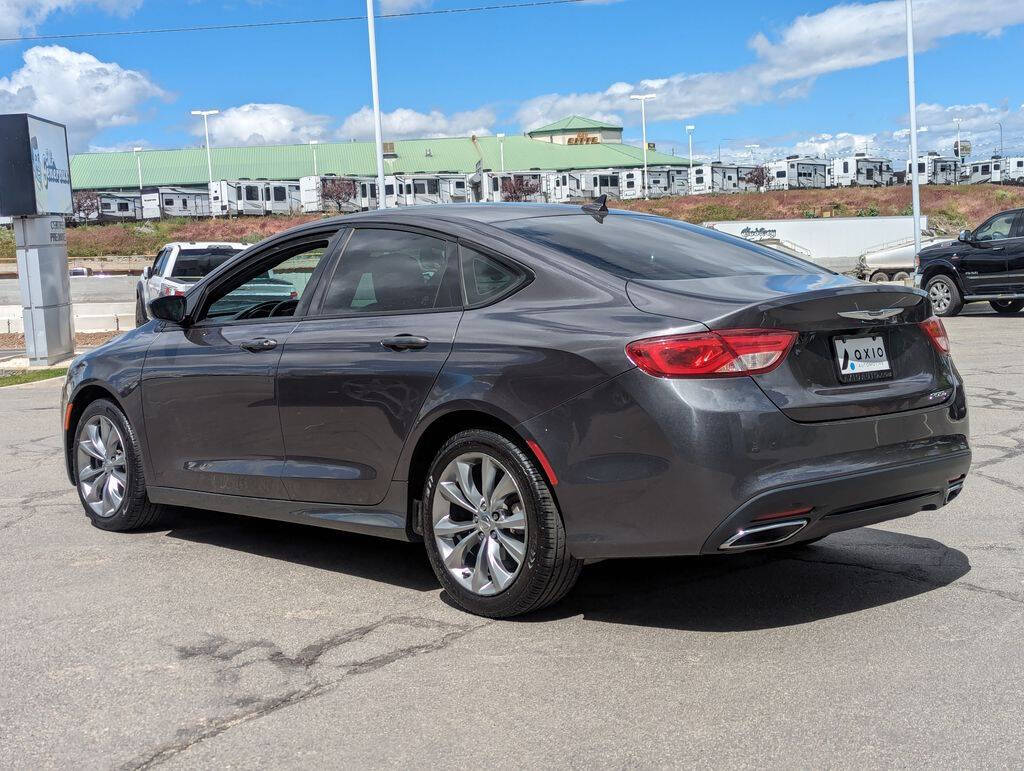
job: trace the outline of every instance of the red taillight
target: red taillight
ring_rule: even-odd
[[[941,354],[948,355],[950,351],[950,342],[944,326],[940,318],[933,316],[919,323],[919,325],[926,334],[936,349]]]
[[[796,339],[798,333],[782,330],[739,329],[651,338],[635,341],[626,346],[626,352],[631,361],[643,371],[652,376],[670,378],[699,377],[722,377],[761,374],[772,370],[782,362]]]

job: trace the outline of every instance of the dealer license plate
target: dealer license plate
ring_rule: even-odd
[[[886,378],[892,374],[884,339],[880,336],[864,336],[866,337],[835,338],[834,342],[836,357],[840,378],[844,382],[853,382]]]

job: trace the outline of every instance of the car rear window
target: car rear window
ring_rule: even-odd
[[[180,250],[172,268],[171,277],[184,278],[199,278],[203,277],[241,251],[239,249],[184,249]]]
[[[494,223],[497,227],[534,242],[550,247],[595,267],[623,278],[646,280],[680,280],[758,274],[812,274],[829,272],[816,265],[776,250],[767,248],[737,237],[670,219],[613,212],[602,218],[581,214],[572,214],[527,218]]]

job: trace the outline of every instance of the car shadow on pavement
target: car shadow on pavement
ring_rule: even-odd
[[[240,551],[259,556],[386,583],[418,591],[437,591],[439,587],[422,545],[316,527],[186,508],[176,508],[161,530],[170,527],[167,536],[187,541]]]
[[[575,589],[557,605],[513,621],[542,622],[581,616],[586,620],[644,626],[718,632],[745,631],[789,626],[860,611],[899,601],[946,586],[970,571],[967,555],[932,539],[873,528],[863,528],[837,534],[810,546],[777,548],[756,553],[716,556],[610,560],[586,566]],[[175,509],[167,536],[386,583],[421,592],[439,592],[442,601],[453,604],[434,577],[422,545],[307,526],[191,509]]]
[[[790,626],[860,611],[899,601],[946,586],[971,570],[967,555],[932,539],[872,528],[863,528],[833,535],[813,545],[778,548],[757,553],[717,556],[611,560],[587,566],[574,591],[562,603],[524,620],[541,621],[580,615],[589,620],[644,626],[714,632],[747,631]]]

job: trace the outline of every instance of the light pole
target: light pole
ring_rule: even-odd
[[[917,123],[913,23],[912,0],[905,0],[907,46],[908,88],[910,131],[910,141],[913,227],[915,266],[917,262],[917,256],[921,250],[920,231],[920,182],[918,172]],[[920,283],[920,274],[915,269],[915,285]]]
[[[499,133],[496,135],[499,141],[500,165],[500,169],[501,173],[504,173],[505,169],[504,157],[503,142],[505,135],[504,133]]]
[[[1003,155],[1003,129],[1001,121],[997,121],[996,124],[999,129],[999,138],[1000,136],[999,145],[999,154],[1001,158]]]
[[[645,105],[648,100],[655,99],[657,95],[653,93],[646,94],[632,94],[629,99],[639,101],[641,105],[642,129],[643,155],[643,162],[644,166],[643,177],[643,187],[645,200],[649,198],[647,149],[646,128],[646,112]]]
[[[378,194],[377,199],[377,208],[386,208],[385,182],[384,173],[382,130],[379,95],[374,16],[373,0],[366,0],[371,78],[372,97],[374,114],[374,122],[376,149],[377,177]]]
[[[139,153],[142,151],[143,147],[133,147],[133,152],[135,156],[137,166],[138,182],[139,189],[141,194],[143,187],[142,173],[141,166],[141,162]]]
[[[312,148],[313,166],[313,172],[314,176],[319,176],[318,170],[317,155],[317,150],[316,145],[318,144],[318,140],[309,140],[309,144]]]
[[[687,188],[688,194],[692,194],[693,178],[694,174],[692,169],[693,165],[692,136],[695,129],[695,125],[686,125],[685,129],[688,135],[689,160],[689,164],[687,176]]]
[[[209,116],[218,114],[219,110],[192,110],[191,115],[203,116],[207,159],[208,165],[208,195],[211,201],[210,210],[211,216],[216,216],[212,203],[213,197],[212,185],[214,181],[212,170],[212,160],[209,135],[208,122]]]
[[[963,155],[961,141],[960,130],[961,118],[954,118],[954,122],[956,127],[956,157],[957,161],[962,167],[963,163]],[[960,179],[960,173],[959,169],[956,173],[955,185],[959,185]]]

